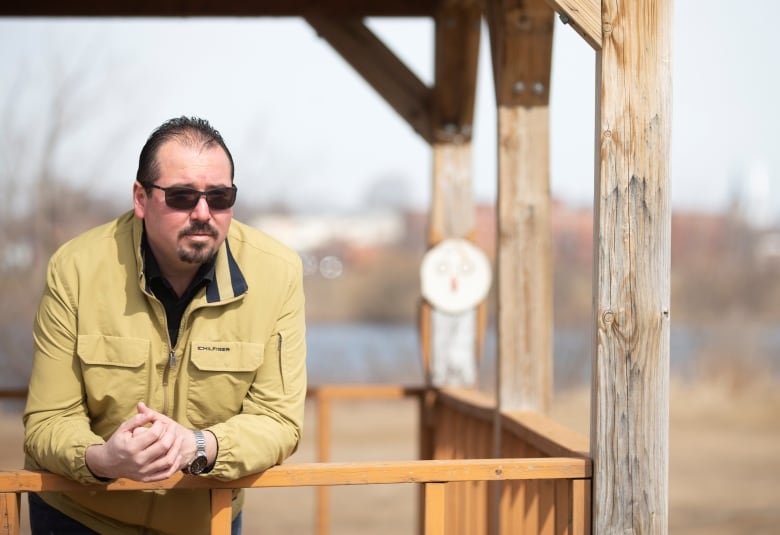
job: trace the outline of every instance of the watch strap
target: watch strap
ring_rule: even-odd
[[[205,437],[203,431],[197,430],[193,431],[195,437],[196,445],[196,454],[194,458],[183,470],[184,473],[195,475],[203,473],[207,467],[207,459]]]
[[[196,441],[197,455],[203,454],[205,457],[206,453],[206,448],[205,437],[203,431],[199,430],[195,430],[194,433]]]

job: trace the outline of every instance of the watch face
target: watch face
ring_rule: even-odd
[[[201,454],[196,457],[190,464],[188,468],[189,473],[196,475],[202,473],[206,469],[207,465],[207,457]]]
[[[483,251],[467,240],[459,239],[449,239],[443,241],[428,251],[423,258],[420,271],[421,281],[421,293],[434,307],[444,312],[455,313],[463,312],[476,306],[487,296],[490,287],[492,274],[489,260]]]

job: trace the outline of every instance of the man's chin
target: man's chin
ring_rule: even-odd
[[[203,245],[202,247],[195,247],[181,248],[179,251],[179,259],[184,262],[192,264],[202,264],[208,262],[215,254],[213,247]]]

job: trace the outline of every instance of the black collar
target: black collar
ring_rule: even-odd
[[[148,243],[145,231],[142,238],[141,249],[143,261],[143,271],[145,275],[148,287],[159,297],[161,297],[156,290],[163,286],[173,293],[172,287],[162,274],[157,261]],[[201,265],[181,298],[188,297],[191,299],[197,289],[214,281],[215,277],[215,257],[212,257],[209,261]]]

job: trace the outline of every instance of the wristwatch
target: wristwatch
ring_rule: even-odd
[[[184,473],[195,475],[200,474],[207,468],[208,462],[206,450],[205,438],[203,432],[199,430],[195,430],[194,433],[196,441],[196,445],[197,449],[195,458],[190,462],[188,466],[183,469]]]

